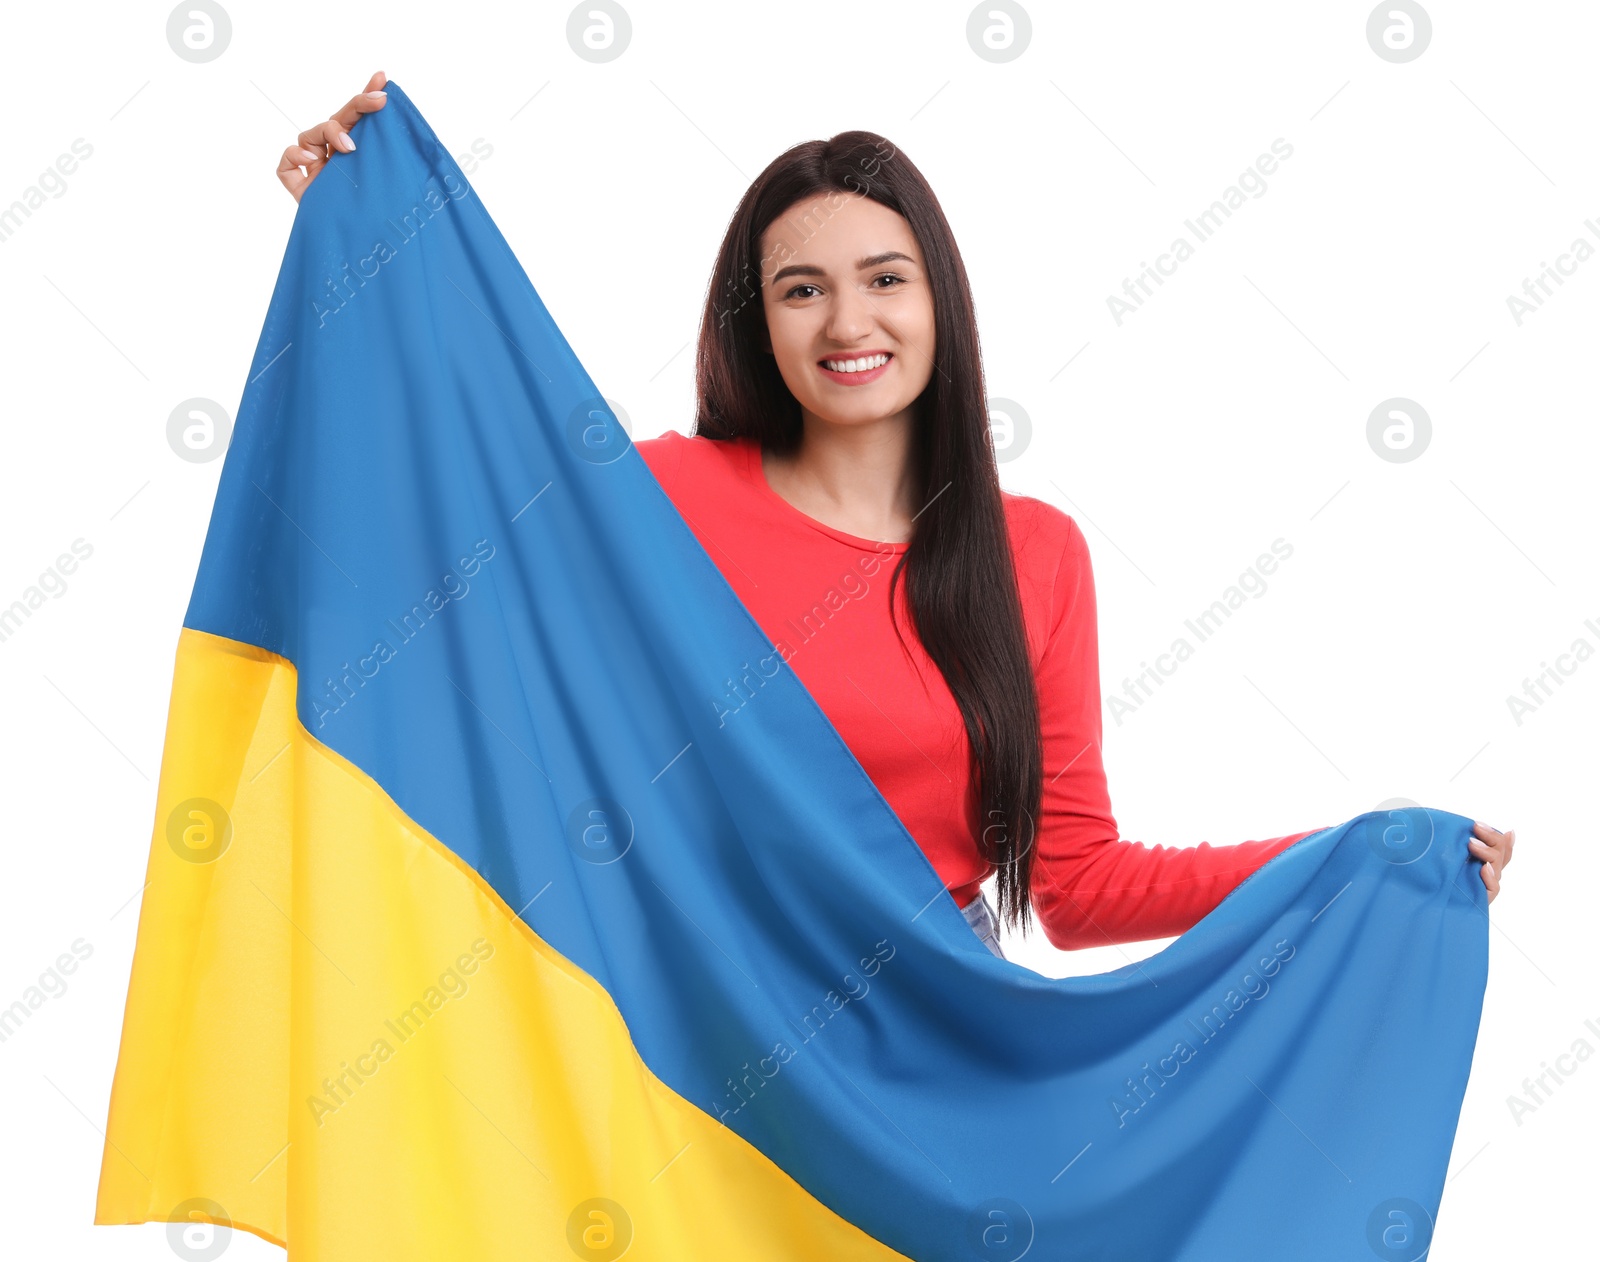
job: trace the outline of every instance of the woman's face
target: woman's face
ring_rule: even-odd
[[[833,424],[862,424],[906,413],[932,375],[935,344],[934,307],[920,250],[905,218],[867,196],[835,191],[791,206],[761,235],[762,287],[767,349],[774,355],[781,376],[806,413]],[[887,355],[883,367],[869,367]]]

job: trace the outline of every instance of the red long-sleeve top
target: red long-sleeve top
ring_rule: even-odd
[[[915,635],[901,584],[895,593],[907,649],[902,649],[890,621],[889,576],[908,544],[879,543],[843,532],[806,515],[770,489],[755,439],[716,440],[671,432],[635,444],[650,470],[741,600],[793,669],[926,855],[960,907],[968,904],[994,869],[979,852],[977,805],[968,803],[971,747],[954,696]],[[1004,493],[1003,500],[1041,708],[1044,781],[1030,894],[1042,928],[1053,946],[1072,949],[1174,936],[1192,926],[1255,868],[1312,831],[1228,845],[1162,846],[1121,839],[1112,813],[1101,755],[1102,734],[1095,591],[1087,543],[1072,517],[1033,497]]]

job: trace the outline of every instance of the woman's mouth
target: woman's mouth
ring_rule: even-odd
[[[818,361],[819,368],[828,379],[844,385],[863,385],[876,380],[883,375],[893,358],[892,353],[879,351],[851,357],[825,359]]]

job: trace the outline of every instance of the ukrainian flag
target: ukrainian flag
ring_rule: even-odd
[[[359,151],[338,156],[302,199],[246,386],[178,651],[156,816],[98,1194],[97,1223],[226,1223],[286,1246],[299,1262],[579,1259],[1327,1259],[1420,1257],[1431,1236],[1476,1037],[1487,970],[1486,896],[1466,847],[1469,819],[1424,807],[1364,815],[1296,842],[1157,956],[1100,975],[1053,980],[989,954],[921,852],[792,671],[779,668],[732,725],[717,721],[726,680],[771,657],[771,646],[649,473],[454,160],[394,82],[386,108],[361,122]]]

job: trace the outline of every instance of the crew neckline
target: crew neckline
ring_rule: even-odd
[[[910,541],[897,543],[872,540],[837,529],[803,512],[776,492],[767,480],[761,459],[762,449],[758,439],[747,435],[737,439],[742,448],[744,475],[758,493],[776,505],[782,511],[822,534],[861,551],[883,552],[886,548],[897,555],[906,551]]]

